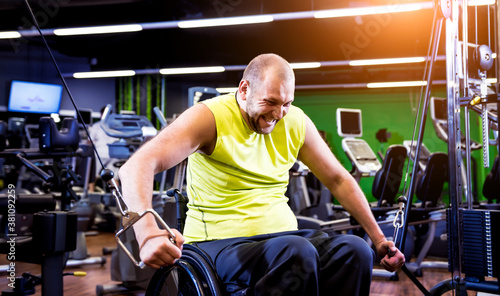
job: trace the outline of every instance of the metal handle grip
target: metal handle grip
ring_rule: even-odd
[[[116,233],[115,238],[119,247],[121,248],[134,264],[136,266],[142,269],[144,269],[146,265],[141,260],[137,260],[133,255],[126,247],[120,238],[123,233],[130,228],[142,218],[147,214],[152,214],[156,220],[160,225],[162,227],[166,230],[170,236],[170,242],[175,245],[175,235],[170,228],[164,221],[157,212],[152,209],[148,209],[143,212],[140,216],[137,212],[127,212],[128,215],[122,218],[127,220],[126,223],[123,223],[123,228]]]

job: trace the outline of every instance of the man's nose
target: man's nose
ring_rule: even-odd
[[[286,114],[285,108],[282,106],[277,106],[274,111],[273,114],[274,118],[277,120],[279,120],[283,118]]]

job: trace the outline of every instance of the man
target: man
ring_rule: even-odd
[[[124,197],[131,210],[141,212],[151,207],[152,186],[154,174],[172,167],[189,156],[187,177],[188,183],[189,211],[183,236],[176,231],[175,245],[170,242],[165,231],[159,229],[151,215],[135,224],[135,230],[143,263],[156,268],[171,264],[180,257],[183,242],[194,243],[210,255],[227,291],[236,295],[360,295],[368,295],[373,261],[373,252],[362,238],[350,235],[329,236],[322,232],[311,230],[297,230],[297,221],[287,204],[287,199],[284,195],[288,182],[288,171],[298,158],[311,169],[312,173],[322,182],[363,227],[372,240],[381,259],[381,263],[388,271],[396,271],[404,262],[404,256],[391,242],[387,241],[372,215],[365,197],[352,177],[335,158],[310,119],[299,108],[292,106],[295,80],[293,70],[283,58],[274,54],[264,54],[256,57],[248,65],[235,95],[228,95],[205,101],[190,108],[168,127],[134,154],[120,171]]]

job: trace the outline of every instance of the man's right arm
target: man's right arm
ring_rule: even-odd
[[[154,175],[175,166],[190,155],[198,150],[204,150],[214,145],[216,138],[215,120],[210,110],[204,104],[198,104],[187,110],[177,118],[174,122],[164,129],[155,137],[143,145],[120,169],[119,174],[123,196],[129,210],[141,213],[147,209],[152,208],[152,200]],[[147,265],[157,268],[174,263],[175,259],[180,258],[182,246],[184,240],[181,234],[175,230],[176,236],[176,247],[171,243],[165,230],[159,229],[153,215],[147,215],[134,225],[137,240],[140,247],[140,258]]]

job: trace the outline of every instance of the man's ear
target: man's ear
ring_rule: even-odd
[[[246,80],[241,80],[239,86],[238,90],[240,98],[243,100],[246,100],[249,90],[249,82]]]

